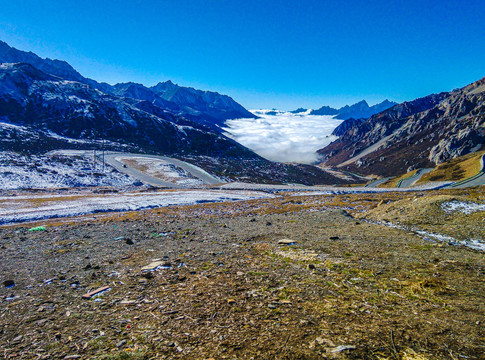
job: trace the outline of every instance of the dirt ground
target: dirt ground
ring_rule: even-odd
[[[484,359],[485,275],[484,253],[473,249],[428,241],[412,232],[375,224],[366,219],[365,212],[386,204],[408,199],[409,193],[295,196],[221,204],[202,204],[128,213],[101,215],[0,228],[0,358],[9,359],[406,359]],[[483,200],[484,190],[468,190],[458,195]],[[82,295],[106,285],[109,290],[85,300]],[[140,270],[156,260],[162,267],[154,271]],[[45,225],[45,231],[27,231],[36,225]]]

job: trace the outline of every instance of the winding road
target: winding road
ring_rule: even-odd
[[[431,172],[435,168],[423,168],[418,170],[415,174],[407,178],[403,179],[399,181],[396,187],[401,188],[408,188],[415,184],[424,174]]]
[[[202,182],[203,185],[219,185],[225,183],[216,177],[211,175],[202,169],[196,166],[180,160],[164,156],[116,152],[105,152],[104,157],[105,163],[111,166],[120,172],[126,174],[139,181],[156,187],[173,188],[186,188],[188,187],[172,182],[164,181],[154,176],[151,176],[143,172],[121,162],[116,159],[117,157],[130,158],[147,158],[158,159],[183,169]],[[93,151],[83,150],[56,150],[47,153],[51,155],[63,155],[72,156],[76,155],[88,157],[93,156]],[[102,162],[102,155],[99,151],[96,157],[98,162]]]
[[[149,175],[121,162],[116,159],[117,157],[130,158],[147,158],[158,159],[183,169],[201,181],[204,185],[218,185],[224,182],[212,175],[211,175],[202,169],[196,166],[177,159],[163,156],[141,154],[108,152],[104,156],[105,162],[119,171],[135,178],[142,182],[150,185],[159,187],[182,188],[187,187],[170,182],[164,181],[156,177]]]

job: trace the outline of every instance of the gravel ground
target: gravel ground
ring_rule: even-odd
[[[483,329],[485,268],[483,252],[427,241],[413,233],[365,222],[347,214],[375,207],[386,196],[387,201],[402,199],[405,194],[294,196],[221,204],[202,204],[75,219],[0,228],[0,302],[0,357],[7,359],[290,359],[459,359],[480,359],[485,350]],[[86,300],[82,295],[107,285],[109,290]],[[161,268],[143,273],[142,268],[155,261]],[[44,225],[46,230],[28,231],[36,225]]]

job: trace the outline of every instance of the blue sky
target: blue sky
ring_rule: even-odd
[[[38,0],[0,1],[0,39],[19,49],[33,51],[40,56],[66,60],[85,76],[110,83],[132,81],[150,85],[170,79],[181,85],[217,91],[228,94],[247,108],[266,108],[293,109],[300,106],[315,108],[325,105],[339,106],[365,99],[371,104],[387,99],[402,101],[463,86],[485,76],[485,2],[481,0],[442,1],[316,0],[289,1],[285,0],[170,0],[94,1]]]

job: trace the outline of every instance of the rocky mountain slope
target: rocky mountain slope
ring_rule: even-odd
[[[3,43],[0,46],[0,136],[0,151],[14,151],[26,153],[40,153],[61,148],[88,149],[104,147],[109,150],[143,152],[183,157],[196,164],[207,157],[211,169],[229,179],[250,181],[256,179],[263,182],[296,182],[306,184],[335,184],[345,182],[316,167],[309,168],[270,162],[222,134],[218,126],[227,117],[235,116],[242,117],[254,116],[228,97],[215,93],[183,88],[179,91],[177,85],[169,84],[171,95],[167,93],[165,87],[160,84],[152,89],[135,83],[119,84],[114,86],[104,85],[84,78],[65,62],[40,58],[34,54],[18,51]],[[51,72],[43,72],[30,62]],[[183,97],[188,98],[187,105],[183,105]],[[29,62],[11,63],[25,60]]]
[[[255,116],[227,95],[222,95],[215,92],[203,91],[176,85],[169,81],[164,82],[150,88],[140,84],[130,83],[124,83],[113,85],[102,83],[84,77],[65,61],[48,59],[43,59],[31,52],[26,52],[11,47],[6,43],[0,40],[0,63],[27,63],[42,71],[65,79],[79,82],[90,86],[105,93],[149,102],[174,114],[185,117],[218,130],[214,125],[222,125],[226,119],[241,118],[254,118]]]
[[[327,106],[322,106],[321,108],[311,111],[309,115],[336,115],[336,118],[340,119],[345,120],[352,118],[358,119],[363,118],[368,118],[373,115],[385,110],[397,104],[397,103],[390,101],[386,99],[382,102],[378,104],[371,106],[364,100],[352,105],[347,105],[339,109],[337,109]]]
[[[397,105],[364,121],[346,121],[335,132],[341,137],[319,151],[325,166],[337,166],[364,174],[375,174],[385,176],[391,176],[402,173],[414,168],[433,166],[448,160],[481,149],[485,135],[484,122],[485,78],[461,89],[432,95]]]
[[[201,126],[183,118],[178,118],[162,111],[155,115],[139,108],[135,101],[126,101],[122,98],[106,94],[86,84],[63,79],[43,72],[26,63],[0,65],[0,117],[8,123],[15,124],[72,139],[93,140],[102,138],[112,142],[123,143],[142,150],[169,154],[186,153],[219,156],[240,156],[246,158],[258,158],[255,154],[230,139],[206,129]]]

